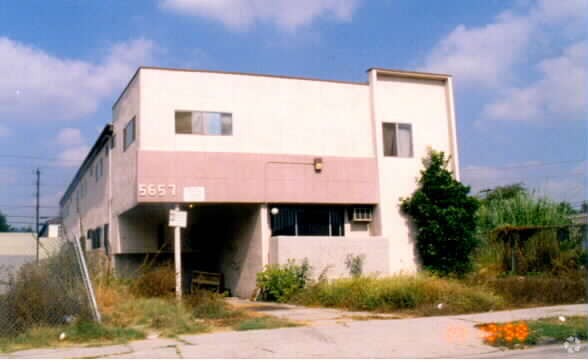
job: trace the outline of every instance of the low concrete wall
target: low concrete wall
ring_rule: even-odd
[[[306,257],[313,269],[312,277],[317,277],[325,268],[330,267],[327,273],[328,278],[348,277],[350,275],[345,263],[346,258],[349,253],[355,256],[364,255],[363,273],[385,275],[389,274],[390,265],[389,252],[390,245],[388,239],[383,237],[336,237],[308,236],[302,237],[278,236],[270,238],[270,264],[285,264],[290,259],[295,259],[298,263]]]

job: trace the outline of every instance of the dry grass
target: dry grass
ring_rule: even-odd
[[[342,279],[320,282],[309,287],[294,297],[294,302],[305,305],[317,305],[355,310],[361,310],[385,312],[395,312],[402,311],[419,315],[434,315],[479,312],[502,309],[505,305],[503,299],[485,288],[480,286],[466,286],[460,281],[440,278],[424,274],[420,274],[415,276],[407,275],[392,276],[383,278],[363,277],[351,279]]]

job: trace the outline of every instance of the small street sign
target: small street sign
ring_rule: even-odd
[[[182,211],[171,209],[169,215],[169,226],[172,227],[178,227],[185,228],[187,225],[187,213],[186,211]]]

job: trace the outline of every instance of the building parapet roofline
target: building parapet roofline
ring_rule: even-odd
[[[413,71],[405,71],[401,70],[372,67],[367,70],[367,72],[374,71],[381,74],[399,77],[430,80],[445,81],[453,77],[452,75],[439,73],[417,72]]]
[[[171,71],[182,72],[189,72],[202,73],[217,74],[261,77],[296,80],[315,81],[335,83],[357,85],[368,85],[368,82],[358,82],[338,80],[325,79],[306,77],[265,74],[258,73],[236,72],[214,70],[194,69],[172,68],[148,66],[140,66],[136,71],[120,95],[114,103],[112,108],[114,109],[131,84],[142,69],[149,70]]]
[[[101,150],[104,145],[108,146],[107,142],[113,133],[113,128],[111,124],[106,124],[101,133],[92,147],[81,164],[76,173],[73,179],[68,186],[64,194],[61,198],[59,202],[60,206],[63,206],[65,202],[70,196],[84,174],[92,160],[94,159],[97,153]]]

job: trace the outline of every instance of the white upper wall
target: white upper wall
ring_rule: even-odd
[[[140,141],[140,150],[228,152],[324,155],[358,157],[374,157],[369,102],[369,87],[365,84],[346,83],[249,75],[166,70],[142,68],[141,73],[140,104],[141,108]],[[175,135],[174,112],[177,110],[228,112],[233,114],[233,136]]]
[[[429,147],[437,151],[443,151],[453,159],[449,169],[454,169],[457,164],[455,137],[450,77],[439,80],[428,79],[418,76],[411,78],[382,74],[374,70],[370,73],[373,101],[373,107],[380,187],[380,203],[378,208],[379,224],[378,234],[390,239],[391,243],[390,251],[391,271],[413,271],[417,268],[414,245],[415,234],[408,217],[402,214],[399,207],[401,198],[410,196],[417,188],[417,180],[423,167],[422,161],[427,155]],[[382,134],[382,126],[384,122],[412,124],[413,156],[409,158],[384,156]],[[431,75],[435,78],[443,76]]]

